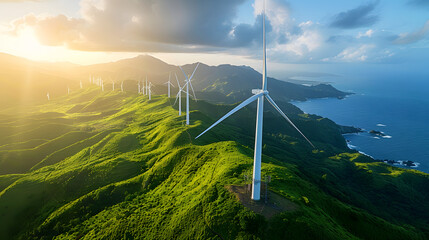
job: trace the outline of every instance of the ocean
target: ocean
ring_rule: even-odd
[[[302,102],[292,102],[305,112],[329,118],[341,125],[360,127],[366,131],[374,130],[383,132],[385,136],[379,136],[367,133],[351,134],[343,135],[348,141],[349,147],[371,156],[376,159],[402,161],[412,160],[417,166],[411,168],[429,173],[429,74],[415,74],[402,70],[396,71],[372,71],[361,73],[347,71],[338,76],[308,79],[304,80],[315,80],[330,83],[340,90],[356,93],[340,100],[332,98],[320,99],[313,99]]]

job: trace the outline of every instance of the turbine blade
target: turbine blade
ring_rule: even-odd
[[[192,74],[190,78],[188,79],[191,80],[192,79],[200,63],[197,63],[197,65]]]
[[[187,78],[188,80],[188,77],[184,71],[181,67],[180,65],[179,67],[184,75],[186,80]]]
[[[176,72],[175,74],[176,79],[179,89],[181,88]]]
[[[265,0],[264,0],[263,5],[263,75],[262,73],[263,77],[262,88],[263,90],[267,90],[267,74],[266,57],[266,38],[265,21]]]
[[[217,121],[208,128],[203,132],[196,137],[195,139],[199,138],[201,136],[215,126],[242,108],[246,106],[257,99],[259,99],[257,98],[265,93],[260,93],[255,95],[254,95],[247,99],[230,111]]]
[[[190,80],[189,79],[189,84],[193,93],[194,97],[194,100],[197,101],[197,100],[192,84]]]
[[[283,112],[274,101],[268,94],[266,95],[265,95],[268,101],[283,117],[299,132],[310,145],[314,148],[316,147],[311,143],[311,142],[296,126]]]
[[[179,97],[179,95],[180,91],[179,91],[176,96],[175,103],[174,101],[173,107],[175,105]]]

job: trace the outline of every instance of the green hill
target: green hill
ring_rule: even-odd
[[[398,168],[381,163],[347,148],[339,126],[327,119],[304,113],[284,101],[280,105],[316,146],[317,150],[312,149],[273,111],[268,108],[265,117],[262,175],[271,177],[268,204],[255,205],[243,198],[248,181],[244,176],[252,174],[255,113],[253,104],[197,140],[193,138],[234,105],[214,105],[203,101],[191,102],[191,126],[184,126],[184,116],[178,116],[177,106],[172,106],[173,99],[155,95],[151,101],[133,93],[103,92],[93,87],[83,89],[43,105],[3,111],[0,115],[0,171],[0,239],[243,239],[429,239],[429,175],[417,171]]]

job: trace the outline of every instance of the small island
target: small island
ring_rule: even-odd
[[[375,130],[370,130],[369,133],[375,135],[382,136],[380,137],[384,137],[387,135],[383,133],[383,132]]]

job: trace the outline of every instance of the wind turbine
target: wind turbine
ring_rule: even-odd
[[[178,87],[179,89],[177,94],[176,97],[175,103],[173,104],[174,106],[177,101],[178,98],[179,100],[179,116],[181,116],[181,92],[185,92],[183,90],[184,86],[182,87],[181,87],[176,73],[175,76],[177,81]]]
[[[145,95],[148,95],[148,87],[147,74],[146,76],[145,89]]]
[[[198,63],[191,76],[186,75],[183,69],[179,66],[179,67],[183,73],[185,77],[186,81],[185,86],[186,84],[186,108],[187,106],[186,113],[186,125],[189,125],[189,87],[190,85],[193,92],[194,98],[195,100],[196,98],[195,93],[193,88],[192,85],[191,81],[199,65],[199,63]]]
[[[121,92],[125,91],[123,89],[123,85],[124,81],[122,81],[121,84]]]
[[[115,83],[112,79],[112,91],[116,90],[115,89]]]
[[[254,158],[253,173],[252,190],[252,194],[251,198],[254,200],[260,200],[261,174],[261,156],[262,150],[263,116],[264,98],[266,98],[271,105],[301,134],[310,145],[314,148],[314,146],[305,136],[281,110],[270,96],[267,90],[267,79],[266,56],[265,17],[265,3],[264,1],[263,20],[263,64],[262,85],[262,89],[253,89],[252,92],[254,95],[244,101],[221,118],[199,135],[196,138],[196,139],[205,133],[228,117],[257,99],[257,113],[256,126],[255,141]]]
[[[102,90],[104,93],[104,82],[101,78],[101,84]]]
[[[148,93],[149,99],[150,101],[151,99],[151,92],[152,94],[151,87],[152,85],[150,81],[148,87],[146,91]]]
[[[67,93],[69,96],[70,93],[70,89],[68,85],[67,87]]]
[[[169,78],[168,82],[167,82],[163,84],[167,84],[168,88],[168,96],[170,99],[170,85],[174,87],[174,86],[171,82],[171,73],[169,74]]]
[[[48,102],[50,100],[50,96],[49,92],[47,92],[47,96]]]
[[[139,95],[141,91],[140,80],[138,82],[138,93]]]
[[[81,79],[80,81],[80,89],[84,88],[83,87],[83,84]]]

